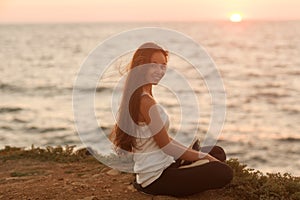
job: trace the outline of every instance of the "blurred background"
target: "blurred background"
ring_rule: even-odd
[[[299,177],[300,159],[300,56],[300,15],[299,10],[300,2],[295,0],[260,0],[260,2],[231,0],[226,1],[220,0],[201,1],[191,0],[184,1],[157,0],[147,1],[129,0],[96,1],[62,0],[43,1],[31,0],[1,0],[0,6],[0,149],[7,145],[29,148],[33,144],[37,146],[75,145],[79,148],[84,146],[80,140],[75,128],[72,107],[72,89],[77,74],[83,61],[96,46],[109,37],[120,32],[136,28],[153,26],[172,29],[188,35],[204,47],[215,63],[223,79],[227,97],[227,109],[226,120],[218,144],[226,150],[229,158],[237,158],[250,167],[266,172],[288,172]],[[211,114],[210,96],[202,80],[190,73],[190,79],[196,86],[200,109],[202,113],[200,121],[199,135],[205,136],[208,127]],[[112,85],[98,86],[96,97],[96,114],[101,123],[101,128],[108,132],[114,123],[113,119],[109,117],[111,110],[107,103],[111,95]],[[171,132],[176,132],[179,121],[177,102],[166,92],[158,89],[160,102],[171,116]],[[180,68],[189,69],[188,64],[175,55],[171,55],[170,62]],[[191,130],[186,129],[183,134],[188,135]],[[111,78],[118,74],[116,69]]]

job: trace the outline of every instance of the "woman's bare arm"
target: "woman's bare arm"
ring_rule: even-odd
[[[200,152],[190,148],[188,148],[174,139],[172,138],[171,137],[171,141],[176,147],[177,148],[181,148],[179,149],[185,150],[180,157],[180,159],[186,160],[189,161],[194,161],[204,159],[206,159],[210,161],[219,161],[219,160],[212,156],[206,153]],[[198,159],[194,160],[193,155],[194,154],[198,155]]]
[[[153,138],[160,148],[167,154],[172,156],[176,159],[180,158],[181,159],[189,161],[196,161],[202,159],[207,159],[210,161],[218,161],[217,159],[208,154],[196,151],[190,148],[186,147],[175,140],[169,137],[157,108],[156,107],[157,105],[155,101],[152,97],[148,95],[144,95],[141,100],[141,113],[143,116],[147,125],[148,125],[150,129],[153,134]]]

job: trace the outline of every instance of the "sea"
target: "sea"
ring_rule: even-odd
[[[8,145],[29,149],[33,145],[37,147],[74,145],[78,148],[89,146],[80,138],[74,116],[73,93],[74,85],[82,65],[93,50],[104,41],[119,33],[145,27],[154,27],[170,29],[181,33],[192,39],[202,47],[212,59],[221,78],[226,96],[226,113],[216,145],[223,147],[229,158],[236,158],[249,167],[260,171],[273,173],[280,172],[300,176],[300,43],[300,21],[245,21],[238,23],[220,21],[204,22],[120,22],[37,24],[0,24],[0,149]],[[199,102],[196,106],[201,112],[199,119],[195,119],[195,115],[181,112],[190,106],[188,98],[185,103],[180,103],[174,91],[158,85],[153,87],[154,95],[170,116],[170,134],[176,134],[179,129],[182,140],[196,131],[201,142],[209,132],[210,126],[214,126],[211,121],[213,107],[210,93],[204,77],[190,71],[191,64],[171,52],[169,53],[170,70],[173,66],[187,73],[182,75],[190,82]],[[116,83],[122,75],[119,71],[130,62],[131,51],[112,62],[109,69],[99,82],[95,91],[95,115],[101,130],[108,134],[115,122],[112,116],[111,99]],[[111,151],[109,140],[103,139],[106,135],[99,135],[97,146],[102,146],[100,153],[107,154]],[[180,88],[180,84],[171,75],[170,84]],[[114,52],[117,47],[113,46],[102,53]],[[188,125],[183,128],[179,124],[187,118]],[[179,92],[185,93],[184,87]],[[189,113],[195,112],[190,108]]]

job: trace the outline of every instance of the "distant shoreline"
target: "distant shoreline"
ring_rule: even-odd
[[[215,19],[217,20],[198,20],[192,21],[194,20],[178,21],[75,21],[55,22],[50,22],[52,21],[46,22],[37,22],[39,21],[33,22],[0,22],[0,25],[76,25],[97,24],[155,24],[160,25],[158,24],[179,23],[233,23],[227,20]],[[269,19],[244,19],[243,22],[239,22],[242,23],[277,23],[296,22],[300,22],[300,19],[286,19],[281,20]]]

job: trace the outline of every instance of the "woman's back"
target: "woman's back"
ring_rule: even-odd
[[[134,163],[134,171],[137,175],[137,183],[141,184],[144,187],[150,184],[160,176],[164,169],[171,165],[175,161],[173,157],[164,153],[157,144],[154,139],[151,131],[148,125],[144,122],[140,122],[136,132],[137,135],[136,140],[136,148],[134,148],[134,157],[133,155]],[[169,117],[161,106],[158,106],[157,108],[164,123],[166,129],[168,129],[169,123]],[[141,95],[145,95],[144,93]]]

